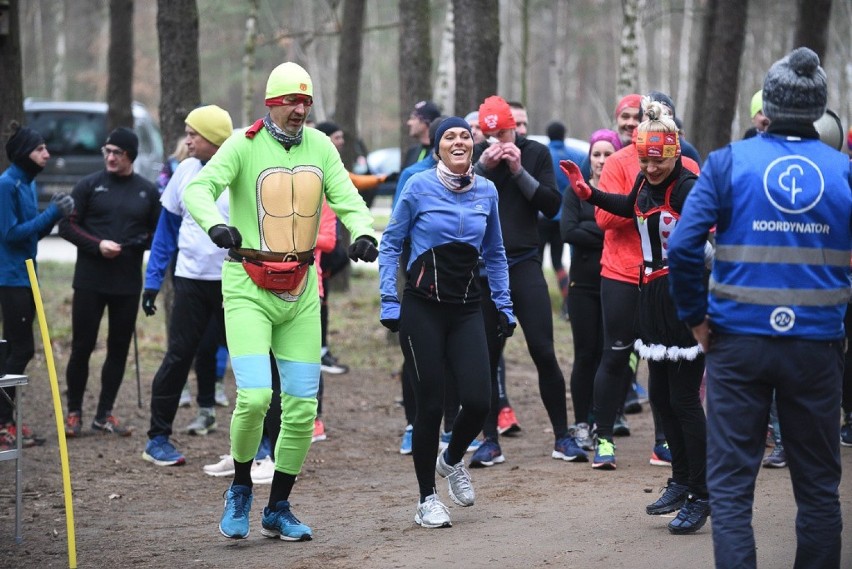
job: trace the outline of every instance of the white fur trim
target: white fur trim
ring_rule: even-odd
[[[641,339],[637,339],[634,344],[634,348],[639,354],[642,359],[657,361],[669,360],[672,361],[687,360],[691,361],[695,360],[702,351],[701,346],[698,345],[687,348],[674,346],[675,347],[669,347],[659,344],[646,345]]]

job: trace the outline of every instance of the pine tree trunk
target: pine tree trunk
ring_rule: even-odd
[[[161,94],[159,108],[163,146],[168,153],[184,134],[184,121],[189,112],[200,104],[200,89],[198,45],[199,21],[196,0],[158,0],[157,27],[159,41]]]
[[[108,106],[107,121],[107,128],[108,132],[117,127],[133,128],[132,101],[132,84],[134,64],[133,23],[133,13],[134,5],[133,0],[110,0],[110,33],[108,59],[108,76],[107,99]]]

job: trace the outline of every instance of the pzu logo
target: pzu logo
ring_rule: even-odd
[[[795,313],[788,307],[778,307],[770,314],[770,324],[772,328],[778,332],[787,332],[792,328],[795,322]]]

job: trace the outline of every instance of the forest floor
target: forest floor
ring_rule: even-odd
[[[227,426],[232,408],[218,410],[219,430],[203,438],[178,433],[172,440],[187,457],[186,466],[162,468],[143,461],[151,380],[161,360],[165,339],[162,311],[152,319],[140,315],[138,326],[143,407],[138,408],[133,351],[114,413],[137,430],[129,439],[92,434],[68,441],[77,566],[88,568],[128,567],[269,568],[438,568],[447,566],[518,568],[561,567],[666,568],[712,568],[712,520],[695,535],[671,536],[665,528],[671,517],[646,516],[644,506],[656,499],[670,472],[648,464],[654,436],[649,408],[628,416],[633,436],[617,439],[618,470],[609,472],[593,471],[589,463],[570,463],[551,459],[552,433],[538,394],[536,375],[520,333],[510,340],[506,355],[509,394],[523,429],[519,436],[501,439],[507,463],[472,472],[477,497],[474,508],[458,508],[447,497],[446,483],[439,479],[439,493],[452,512],[453,528],[427,531],[413,523],[417,489],[411,458],[397,452],[404,421],[399,399],[400,351],[378,324],[377,277],[375,271],[354,271],[350,293],[331,293],[331,345],[336,356],[353,367],[347,375],[326,376],[324,416],[329,438],[313,445],[291,499],[295,513],[314,530],[314,541],[293,544],[262,537],[259,518],[268,496],[268,486],[256,486],[248,540],[223,539],[217,528],[228,479],[208,477],[201,469],[229,450]],[[45,446],[24,450],[23,543],[15,544],[14,462],[0,462],[0,568],[56,568],[69,566],[69,545],[58,440],[45,358],[38,341],[37,356],[28,368],[29,384],[20,391],[25,422],[48,439]],[[760,568],[790,567],[795,554],[794,507],[788,470],[760,470],[753,513]],[[70,347],[70,263],[41,263],[39,271],[64,408],[64,372]],[[852,450],[844,448],[841,496],[845,520],[843,566],[852,567]],[[102,330],[84,405],[84,427],[88,427],[95,406],[105,337]],[[557,353],[567,378],[572,362],[570,325],[556,317]],[[178,429],[193,419],[194,409],[180,409],[175,424]],[[233,375],[226,378],[229,397],[234,400]]]

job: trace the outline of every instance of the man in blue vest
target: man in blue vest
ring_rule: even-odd
[[[840,568],[842,522],[838,489],[841,478],[839,426],[844,334],[843,319],[850,293],[849,264],[852,247],[852,175],[849,158],[820,141],[813,124],[825,111],[827,99],[826,76],[814,51],[800,47],[771,66],[763,85],[763,111],[771,122],[765,134],[733,143],[710,154],[686,203],[669,248],[670,282],[679,317],[688,324],[707,355],[707,479],[712,515],[716,568],[756,567],[755,539],[752,524],[755,479],[761,463],[770,404],[774,388],[798,513],[796,519],[797,549],[794,568]],[[704,248],[711,227],[716,226],[716,251],[707,295]]]

